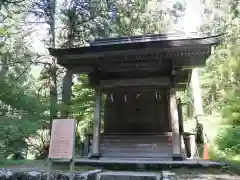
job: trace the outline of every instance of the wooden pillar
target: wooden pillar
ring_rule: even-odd
[[[64,118],[69,118],[70,110],[69,112],[70,108],[69,105],[70,107],[70,105],[72,93],[72,83],[73,85],[72,78],[73,74],[72,73],[70,70],[67,70],[65,75],[63,79],[63,83],[62,96],[62,104],[64,105],[62,110],[61,111],[61,117]]]
[[[184,129],[183,118],[182,107],[182,103],[180,98],[178,98],[177,101],[178,118],[179,124],[180,141],[181,145],[181,155],[183,159],[186,159],[187,155],[187,151],[186,146],[184,139]]]
[[[191,159],[197,159],[198,157],[198,153],[196,143],[196,135],[192,135],[190,136],[190,140],[191,148],[190,146],[191,152]]]
[[[176,92],[175,90],[171,90],[170,93],[170,116],[171,120],[172,134],[172,140],[173,156],[173,160],[180,160],[182,159],[181,152],[181,140],[180,136],[179,121],[179,117],[177,105]]]
[[[178,117],[179,119],[179,129],[181,135],[184,131],[183,119],[182,106],[181,100],[179,97],[177,100]]]
[[[90,140],[90,136],[88,135],[86,135],[84,142],[83,152],[83,156],[88,156],[89,154],[89,150]]]
[[[101,89],[99,88],[95,88],[96,105],[95,110],[94,119],[93,128],[93,132],[92,147],[91,158],[99,158],[100,156],[100,132],[101,116]]]

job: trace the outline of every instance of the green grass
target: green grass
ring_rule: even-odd
[[[230,156],[224,157],[220,157],[220,158],[216,156],[212,151],[210,154],[209,153],[211,159],[214,160],[215,160],[227,163],[227,166],[225,167],[222,168],[229,171],[229,172],[233,172],[239,175],[240,175],[240,155]]]
[[[0,168],[8,168],[12,169],[25,168],[32,168],[41,170],[46,171],[48,171],[48,161],[46,160],[25,160],[27,159],[21,160],[14,160],[6,159],[4,160],[0,160]],[[70,168],[69,164],[53,164],[52,169],[53,167],[53,171],[55,171],[68,172]],[[75,170],[73,171],[78,171],[80,172],[92,170],[96,169],[96,168],[88,166],[83,166],[75,165]]]
[[[46,161],[42,160],[28,160],[24,159],[22,160],[18,160],[4,159],[6,160],[1,160],[0,163],[0,167],[16,166],[26,165],[27,166],[35,166],[42,165],[46,163]]]
[[[229,157],[225,160],[227,161],[229,165],[228,165],[230,170],[231,170],[238,173],[239,175],[240,173],[240,155],[234,155],[236,156]]]

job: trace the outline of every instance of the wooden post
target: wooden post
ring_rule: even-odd
[[[191,135],[190,138],[191,149],[190,147],[191,151],[191,159],[195,159],[198,158],[198,153],[196,143],[196,137],[195,139],[196,135]]]
[[[89,152],[90,139],[89,135],[86,135],[86,137],[84,141],[83,155],[84,156],[88,156]]]
[[[182,105],[181,100],[179,97],[177,100],[178,119],[179,123],[180,143],[181,141],[181,150],[182,158],[186,158],[187,154],[186,153],[186,148],[183,135],[184,133],[183,117],[182,110]]]
[[[51,180],[52,178],[51,179],[52,175],[52,163],[51,159],[47,160],[49,161],[48,164],[48,171],[47,180]]]
[[[101,89],[99,88],[95,88],[96,105],[94,118],[93,129],[93,134],[92,145],[92,149],[91,158],[99,158],[100,156],[100,146],[99,148],[100,140],[100,132],[101,116]]]
[[[183,118],[182,107],[181,99],[179,97],[177,100],[178,117],[179,119],[179,130],[181,134],[184,132]]]
[[[170,93],[170,116],[171,120],[172,134],[172,140],[173,156],[173,160],[180,160],[182,159],[181,152],[181,142],[179,126],[179,121],[178,110],[177,105],[176,92],[175,90],[171,90]]]

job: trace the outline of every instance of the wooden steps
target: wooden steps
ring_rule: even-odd
[[[172,147],[170,143],[168,141],[168,136],[162,135],[108,135],[102,135],[100,141],[100,152],[102,157],[112,157],[133,158],[171,158],[172,156]]]

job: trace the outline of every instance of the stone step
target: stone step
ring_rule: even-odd
[[[157,173],[147,172],[139,172],[121,171],[106,171],[108,172],[104,172],[97,174],[96,180],[161,180],[162,176],[161,172]]]

